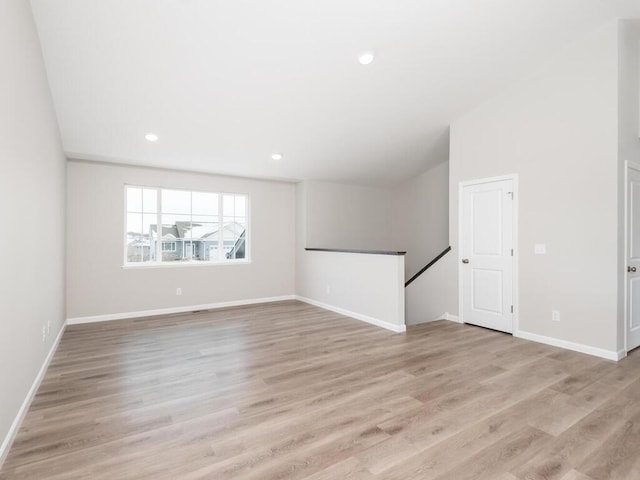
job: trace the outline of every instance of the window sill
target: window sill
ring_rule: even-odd
[[[172,263],[168,262],[162,263],[142,263],[138,264],[134,263],[126,264],[122,265],[122,269],[155,269],[174,268],[197,267],[233,266],[234,265],[247,265],[253,263],[248,259],[246,260],[242,260],[223,262],[208,262],[204,261],[196,262],[180,262]]]

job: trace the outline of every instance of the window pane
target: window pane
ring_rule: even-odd
[[[192,197],[192,213],[195,215],[205,215],[218,216],[218,194],[213,193],[193,192]]]
[[[157,234],[156,224],[157,222],[157,214],[142,214],[142,236],[145,244],[144,249],[144,261],[156,261],[155,239]]]
[[[191,192],[178,190],[162,190],[162,211],[166,214],[191,214]]]
[[[172,262],[175,261],[188,261],[190,258],[189,253],[191,249],[188,248],[189,242],[191,238],[191,224],[190,215],[162,215],[162,242],[176,242],[176,247],[175,251],[163,251],[162,257],[162,261]]]
[[[221,260],[219,250],[218,237],[219,239],[219,233],[218,222],[213,223],[192,223],[191,236],[193,242],[194,254],[193,259],[200,261],[217,261]]]
[[[205,261],[216,262],[222,262],[226,259],[224,250],[220,250],[219,244],[215,243],[211,243],[207,248],[207,253],[208,257]]]
[[[146,213],[157,213],[157,189],[143,189],[142,207],[142,211]]]
[[[209,215],[193,215],[191,218],[193,223],[213,223],[211,222],[217,223],[219,218],[217,215],[213,216]]]
[[[144,258],[144,246],[142,214],[134,213],[127,213],[127,229],[126,262],[142,262]]]
[[[138,235],[142,233],[142,214],[136,213],[127,213],[127,234],[131,233]]]
[[[210,241],[214,236],[217,240],[218,226],[217,221],[216,223],[193,223],[191,230],[191,239],[199,241]]]
[[[237,216],[245,216],[247,215],[246,208],[246,196],[242,195],[237,195],[239,196],[235,196],[235,211],[234,215]]]
[[[246,258],[246,231],[243,225],[236,223],[233,226],[234,243],[231,249],[227,253],[227,259],[242,259]]]
[[[127,187],[127,211],[134,212],[142,212],[142,189],[134,187]]]
[[[175,250],[171,251],[163,250],[162,257],[162,262],[186,262],[191,260],[195,254],[195,247],[194,242],[187,240],[176,240],[175,245]]]
[[[162,218],[163,232],[163,239],[190,239],[191,218],[190,215],[170,215],[164,214],[160,217]]]
[[[232,195],[224,195],[223,204],[223,215],[226,216],[233,216],[235,211],[234,204],[234,196]]]

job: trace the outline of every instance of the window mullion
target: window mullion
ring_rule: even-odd
[[[161,189],[156,189],[157,195],[157,223],[156,221],[157,229],[156,256],[156,262],[162,263],[162,234],[163,230],[162,221],[162,200]]]
[[[224,235],[223,210],[223,196],[220,192],[218,195],[218,257],[217,261],[221,262],[225,261],[224,243],[223,239]]]

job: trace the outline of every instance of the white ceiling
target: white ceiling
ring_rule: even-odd
[[[640,17],[640,0],[54,0],[32,0],[65,149],[69,157],[257,177],[328,180],[392,186],[448,158],[448,126],[455,118],[536,67],[561,46],[616,17]],[[366,67],[357,63],[357,56],[368,49],[377,52],[374,63]],[[153,131],[161,140],[149,144],[143,136]],[[273,152],[283,152],[284,160],[270,159]]]

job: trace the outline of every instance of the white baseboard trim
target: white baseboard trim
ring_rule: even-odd
[[[67,319],[67,324],[72,325],[99,322],[118,320],[179,313],[191,312],[201,310],[208,310],[231,307],[291,300],[295,300],[295,295],[281,296],[233,301],[199,305],[185,306],[151,310],[100,315],[71,318]]]
[[[396,333],[401,333],[406,332],[406,325],[399,325],[384,321],[379,319],[331,305],[301,296],[296,296],[297,300],[343,315],[392,331]]]
[[[575,343],[563,340],[532,333],[520,330],[513,332],[513,336],[527,340],[562,348],[610,360],[617,361],[621,360],[627,354],[623,350],[619,351],[611,351],[582,344]]]
[[[443,320],[452,321],[457,323],[461,323],[457,315],[453,315],[447,312],[445,312],[437,318],[407,322],[407,325],[411,326],[423,324],[430,323]]]
[[[434,322],[442,320],[444,320],[444,316],[440,318],[432,319],[423,319],[415,321],[407,321],[407,326],[413,326],[425,324]]]
[[[460,320],[458,315],[454,315],[447,312],[446,311],[443,315],[443,319],[451,321],[458,323],[462,323]]]
[[[24,400],[10,428],[0,446],[0,469],[4,462],[12,444],[18,432],[33,399],[43,379],[51,361],[57,349],[66,328],[66,321],[62,326],[45,359]]]

